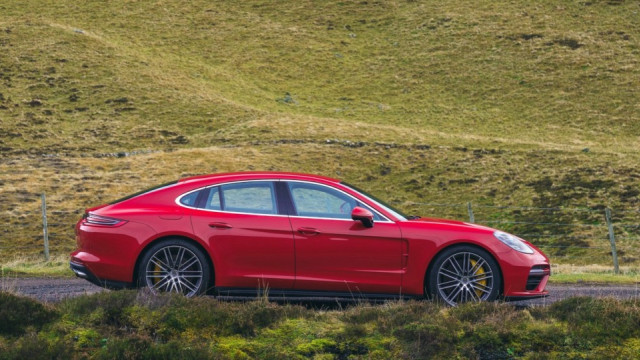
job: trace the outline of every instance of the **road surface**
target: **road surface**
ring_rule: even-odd
[[[103,291],[108,291],[92,284],[85,280],[77,278],[5,278],[0,278],[0,289],[5,290],[26,296],[45,302],[56,302],[62,299],[87,294],[91,294]],[[544,306],[563,299],[574,296],[613,297],[620,299],[640,299],[640,284],[632,285],[581,284],[551,284],[547,286],[551,296],[545,298],[511,302],[516,306]]]

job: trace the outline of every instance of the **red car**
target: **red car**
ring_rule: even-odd
[[[494,300],[501,296],[508,298],[525,298],[546,296],[545,286],[550,275],[549,260],[539,249],[518,237],[483,226],[456,221],[408,216],[353,186],[332,178],[297,173],[245,172],[190,177],[138,193],[112,203],[88,209],[76,226],[77,250],[71,254],[70,266],[76,275],[99,285],[114,288],[146,286],[158,292],[177,292],[190,296],[211,292],[221,295],[255,295],[261,289],[268,289],[270,295],[395,298],[400,297],[434,297],[452,305],[468,301]]]

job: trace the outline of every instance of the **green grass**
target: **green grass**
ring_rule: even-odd
[[[69,267],[69,257],[65,254],[60,254],[52,257],[47,262],[43,256],[22,256],[1,262],[0,267],[2,273],[2,277],[31,277],[35,276],[60,277],[71,277],[75,276]]]
[[[613,208],[616,223],[639,224],[640,218],[638,90],[640,42],[636,3],[619,1],[455,1],[257,2],[164,1],[160,3],[119,1],[103,3],[34,0],[20,3],[0,2],[0,217],[7,226],[0,228],[0,257],[35,255],[42,251],[38,196],[45,191],[49,200],[52,253],[65,254],[74,248],[73,224],[84,209],[144,188],[190,174],[247,170],[304,171],[343,178],[420,215],[466,219],[465,210],[412,205],[416,202],[550,207]],[[602,213],[542,213],[484,208],[475,217],[480,220],[595,223],[598,228],[561,228],[561,239],[537,240],[552,256],[553,262],[582,265],[611,263]],[[640,260],[638,227],[616,226],[622,265],[638,267]],[[504,225],[505,230],[521,233],[556,234],[559,228]],[[568,245],[596,246],[587,250],[561,248]],[[121,158],[126,151],[138,154]]]
[[[632,284],[640,284],[640,274],[635,266],[624,266],[619,268],[619,273],[615,274],[612,266],[593,265],[579,266],[563,264],[555,264],[552,269],[552,275],[550,279],[550,283],[593,283]]]
[[[612,271],[608,273],[595,273],[555,274],[550,279],[550,283],[555,284],[581,284],[585,283],[600,284],[640,284],[640,274],[616,274]]]
[[[640,311],[637,301],[623,301],[612,299],[573,298],[555,303],[547,307],[518,310],[511,305],[502,303],[465,304],[454,309],[429,302],[393,302],[380,305],[360,304],[341,309],[316,309],[293,305],[278,305],[261,299],[250,302],[222,302],[209,298],[186,299],[179,296],[154,296],[144,292],[120,291],[83,296],[51,305],[44,305],[32,300],[0,291],[0,356],[4,359],[46,357],[117,359],[124,358],[306,359],[350,359],[499,358],[503,359],[632,358],[640,351],[639,331]]]

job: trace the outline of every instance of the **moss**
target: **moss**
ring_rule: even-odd
[[[215,343],[211,345],[212,350],[216,353],[220,354],[227,358],[240,360],[243,359],[250,359],[255,352],[255,349],[251,346],[252,344],[244,338],[236,336],[229,337],[222,337],[217,339]]]
[[[296,347],[296,351],[301,354],[307,356],[311,356],[320,353],[327,352],[330,348],[334,348],[337,345],[335,341],[328,339],[314,339],[310,342],[301,344]]]
[[[75,344],[76,349],[80,349],[92,347],[97,347],[100,343],[101,336],[95,329],[79,328],[69,334],[69,337]]]

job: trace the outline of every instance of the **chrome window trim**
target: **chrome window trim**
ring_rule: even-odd
[[[293,180],[283,179],[280,181],[291,182],[308,183],[310,184],[327,187],[328,188],[339,192],[351,198],[360,203],[364,202],[356,198],[352,195],[338,188],[324,184],[310,181],[298,180]],[[392,223],[392,221],[387,217],[371,207],[370,205],[365,203],[367,209],[379,215],[383,220],[378,220],[374,222],[388,222]],[[291,217],[305,218],[324,219],[333,219],[353,221],[352,219],[329,218],[313,217],[295,215],[291,215]],[[372,200],[361,194],[360,195],[370,201]]]
[[[192,206],[188,206],[180,202],[182,198],[192,193],[214,187],[217,187],[230,184],[234,184],[252,182],[272,182],[280,180],[264,179],[258,179],[256,180],[247,180],[233,181],[215,184],[204,186],[190,191],[180,195],[176,198],[174,202],[179,206],[190,209],[200,210],[214,212],[230,213],[241,214],[256,215],[271,216],[286,216],[288,215],[272,214],[255,213],[235,212],[194,207]],[[275,201],[276,205],[276,213],[277,211],[277,203],[276,188],[272,185],[271,187],[273,191],[272,194],[276,196],[273,200]]]
[[[352,219],[316,217],[293,215],[269,214],[238,212],[201,208],[184,205],[179,201],[184,197],[194,192],[200,191],[208,188],[221,186],[229,184],[252,182],[274,182],[278,181],[306,183],[322,186],[338,191],[355,200],[361,203],[363,202],[352,195],[340,189],[324,184],[311,181],[283,179],[258,179],[254,180],[244,180],[224,182],[201,187],[182,194],[175,199],[175,202],[178,206],[190,209],[212,212],[221,213],[240,214],[262,216],[289,217],[312,219],[333,220],[348,221],[352,222]],[[395,223],[391,219],[374,209],[369,205],[365,203],[365,204],[369,210],[379,215],[383,220],[377,220],[376,223]],[[381,206],[378,203],[361,194],[363,197],[379,206]]]

